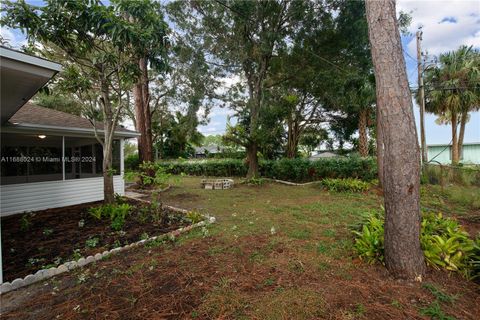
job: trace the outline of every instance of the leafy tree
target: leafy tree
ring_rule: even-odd
[[[139,75],[133,89],[133,94],[135,110],[135,120],[136,130],[142,135],[138,138],[139,162],[149,162],[153,161],[153,147],[151,121],[152,113],[151,109],[152,100],[149,83],[150,82],[148,69],[149,67],[161,75],[167,68],[167,50],[169,43],[167,39],[168,27],[163,18],[162,9],[159,2],[150,0],[113,0],[112,3],[118,15],[129,21],[130,33],[135,35],[124,45],[130,45],[132,52],[132,61],[138,64]]]
[[[103,148],[104,199],[108,204],[114,201],[114,194],[112,170],[112,156],[113,134],[126,104],[125,93],[131,86],[137,73],[136,67],[131,64],[131,52],[127,50],[129,43],[134,41],[139,35],[134,32],[135,28],[133,24],[116,15],[112,6],[105,6],[99,1],[74,1],[62,2],[51,0],[46,0],[43,6],[35,6],[29,5],[22,1],[4,3],[2,25],[23,30],[31,42],[38,42],[63,53],[62,63],[65,69],[63,76],[66,80],[65,85],[79,95],[88,95],[92,112],[100,110],[98,117],[92,117],[96,136]],[[96,121],[99,117],[103,123],[100,133]]]
[[[438,63],[433,65],[425,70],[426,111],[437,114],[442,119],[449,117],[448,123],[452,124],[452,164],[458,164],[462,147],[466,123],[468,122],[469,112],[480,109],[480,52],[472,47],[463,46],[455,51],[442,54],[438,57]],[[460,135],[456,132],[460,123]]]
[[[221,0],[217,1],[200,1],[190,2],[188,6],[182,1],[173,3],[174,19],[183,33],[196,34],[202,39],[202,45],[214,63],[224,70],[226,74],[240,75],[245,84],[243,88],[237,87],[230,91],[229,102],[236,112],[236,116],[239,120],[237,126],[243,126],[230,132],[230,137],[235,139],[246,148],[249,166],[247,177],[258,176],[258,153],[260,148],[261,132],[261,111],[266,108],[267,104],[265,100],[266,91],[269,85],[269,70],[278,50],[287,45],[287,37],[297,31],[302,29],[302,22],[306,14],[313,15],[317,12],[311,8],[320,8],[324,4],[301,1],[244,1]]]

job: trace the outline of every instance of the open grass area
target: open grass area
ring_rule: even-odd
[[[363,213],[381,207],[382,199],[376,189],[365,193],[345,193],[327,192],[314,185],[296,187],[269,183],[258,186],[236,184],[232,190],[200,190],[200,177],[183,177],[175,187],[160,195],[163,203],[214,215],[218,222],[208,227],[208,232],[198,229],[181,237],[174,243],[154,243],[125,252],[90,266],[2,296],[2,319],[96,318],[121,319],[364,319],[433,319],[441,313],[459,319],[476,319],[480,311],[480,291],[478,285],[455,274],[430,269],[423,283],[409,283],[392,279],[381,265],[366,265],[356,257],[352,247],[354,238],[349,227],[359,222]],[[426,210],[439,211],[464,221],[472,235],[476,232],[480,214],[478,204],[479,187],[442,190],[427,185],[422,192],[422,205]]]

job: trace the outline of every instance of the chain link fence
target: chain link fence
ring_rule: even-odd
[[[480,187],[480,165],[460,165],[456,166],[437,163],[427,163],[422,166],[422,183],[427,183],[437,185],[444,187],[453,184],[467,186],[475,186]]]

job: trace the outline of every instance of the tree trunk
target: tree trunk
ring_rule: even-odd
[[[451,114],[452,134],[452,145],[451,156],[452,164],[454,165],[458,164],[459,160],[458,147],[458,139],[457,134],[458,120],[458,116],[456,112],[452,111]]]
[[[383,138],[385,167],[384,168],[383,187],[385,198],[385,265],[392,275],[398,278],[421,280],[425,272],[425,262],[420,243],[420,207],[419,198],[420,176],[420,153],[414,119],[412,103],[398,27],[394,0],[366,0],[366,8],[370,42],[376,81],[377,105],[380,117],[379,121]]]
[[[149,105],[149,96],[148,79],[147,60],[144,58],[139,58],[138,65],[141,73],[133,88],[133,92],[135,105],[135,111],[137,130],[141,135],[138,139],[138,150],[140,163],[153,161],[153,153],[151,123],[151,117]]]
[[[101,85],[101,90],[103,106],[104,126],[103,155],[103,164],[102,162],[104,189],[104,202],[109,204],[114,202],[114,187],[113,183],[112,160],[112,153],[113,135],[115,128],[116,123],[114,123],[113,115],[108,86],[108,85],[105,79]]]
[[[461,159],[463,150],[463,145],[465,130],[466,125],[468,118],[468,112],[462,112],[461,118],[460,121],[460,130],[458,140],[458,154],[460,159]]]
[[[258,154],[257,156],[258,147],[256,143],[252,141],[247,148],[247,152],[248,170],[246,178],[249,179],[253,178],[257,178],[259,175]]]
[[[298,125],[295,121],[291,120],[289,120],[288,125],[288,130],[287,151],[287,158],[295,158],[297,154],[298,142],[299,140]]]
[[[377,108],[377,114],[376,135],[376,141],[377,161],[377,165],[378,175],[379,185],[382,189],[383,185],[383,180],[384,172],[383,174],[384,166],[384,152],[383,135],[381,125],[379,121],[379,115],[378,106]]]
[[[358,124],[359,130],[359,150],[360,156],[365,157],[369,156],[368,155],[368,140],[367,129],[368,113],[369,115],[368,109],[361,109],[359,115],[359,120]]]
[[[147,63],[147,59],[145,57],[140,59],[139,65],[141,72],[142,95],[143,101],[143,108],[145,124],[145,137],[143,149],[145,162],[153,162],[153,150],[152,135],[151,120],[150,101],[149,84]]]
[[[143,93],[142,86],[139,80],[133,87],[133,92],[135,107],[136,129],[141,135],[137,138],[137,142],[139,159],[140,164],[144,162],[144,151],[143,153],[144,148],[146,136],[146,131],[144,114],[143,109]]]

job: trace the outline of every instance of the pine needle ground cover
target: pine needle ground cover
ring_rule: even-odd
[[[269,183],[254,185],[236,183],[234,188],[229,190],[205,190],[199,188],[200,177],[182,177],[177,185],[161,195],[164,204],[195,210],[214,215],[218,221],[206,230],[199,229],[181,237],[174,243],[154,243],[115,256],[84,268],[2,296],[2,319],[51,319],[56,317],[74,319],[106,318],[121,319],[127,315],[132,319],[375,319],[430,319],[440,315],[457,319],[475,319],[480,312],[478,284],[463,277],[459,274],[430,268],[423,283],[407,283],[392,279],[381,264],[370,265],[360,260],[354,250],[354,238],[351,227],[361,222],[363,213],[381,208],[382,199],[377,189],[362,193],[327,192],[314,185],[298,187]],[[458,201],[456,194],[449,195],[429,186],[422,191],[422,206],[458,220],[472,236],[479,231],[478,213],[471,201]],[[465,193],[478,194],[478,189],[464,188]],[[446,296],[453,299],[441,299]]]

